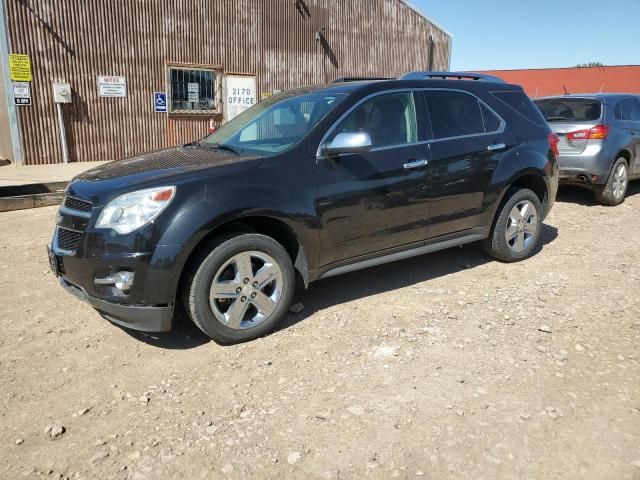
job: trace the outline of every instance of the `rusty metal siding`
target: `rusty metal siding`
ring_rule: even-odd
[[[258,94],[305,85],[325,83],[342,76],[396,76],[406,71],[429,68],[429,37],[434,37],[435,69],[446,69],[449,62],[449,36],[400,0],[237,0],[197,1],[144,0],[130,1],[104,0],[0,0],[6,3],[9,41],[11,52],[30,54],[33,68],[32,106],[18,109],[27,165],[62,162],[51,83],[55,81],[68,81],[73,88],[73,104],[63,105],[71,161],[110,160],[193,140],[206,134],[209,118],[221,123],[221,117],[154,114],[152,102],[153,91],[167,91],[166,68],[168,63],[219,65],[223,71],[256,75]],[[98,98],[97,75],[122,75],[127,79],[127,98]]]

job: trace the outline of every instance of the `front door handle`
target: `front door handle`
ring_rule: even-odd
[[[421,160],[413,160],[408,162],[403,165],[403,168],[409,170],[424,167],[428,165],[428,160],[424,159],[419,159]]]
[[[496,143],[498,144],[493,144],[488,146],[487,149],[489,151],[498,151],[503,150],[506,148],[506,144],[502,143]]]

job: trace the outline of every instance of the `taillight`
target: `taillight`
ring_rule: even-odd
[[[548,136],[548,139],[550,147],[553,153],[556,158],[559,157],[559,151],[558,147],[559,143],[559,136],[552,132],[550,132]]]
[[[599,139],[603,139],[607,138],[609,131],[609,127],[605,125],[598,125],[590,129],[582,130],[571,132],[566,134],[567,140],[580,140]]]

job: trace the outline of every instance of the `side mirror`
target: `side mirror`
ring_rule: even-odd
[[[369,151],[373,145],[369,134],[365,132],[343,132],[336,135],[335,138],[324,146],[323,151],[324,155],[336,155],[354,153],[361,153]]]

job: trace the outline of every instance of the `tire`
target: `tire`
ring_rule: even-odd
[[[616,206],[622,203],[625,198],[629,182],[629,168],[626,159],[621,157],[617,159],[612,168],[606,183],[595,191],[595,197],[599,204],[610,206]]]
[[[286,313],[293,299],[295,288],[295,274],[290,256],[280,244],[268,236],[253,233],[222,237],[216,240],[193,262],[185,283],[185,307],[194,324],[208,336],[221,345],[229,345],[249,341],[265,335],[273,330]]]
[[[485,250],[491,257],[504,262],[514,262],[523,260],[531,256],[536,250],[540,241],[542,232],[542,205],[537,195],[529,189],[510,189],[507,193],[507,200],[503,202],[497,213],[489,236],[484,243]]]

